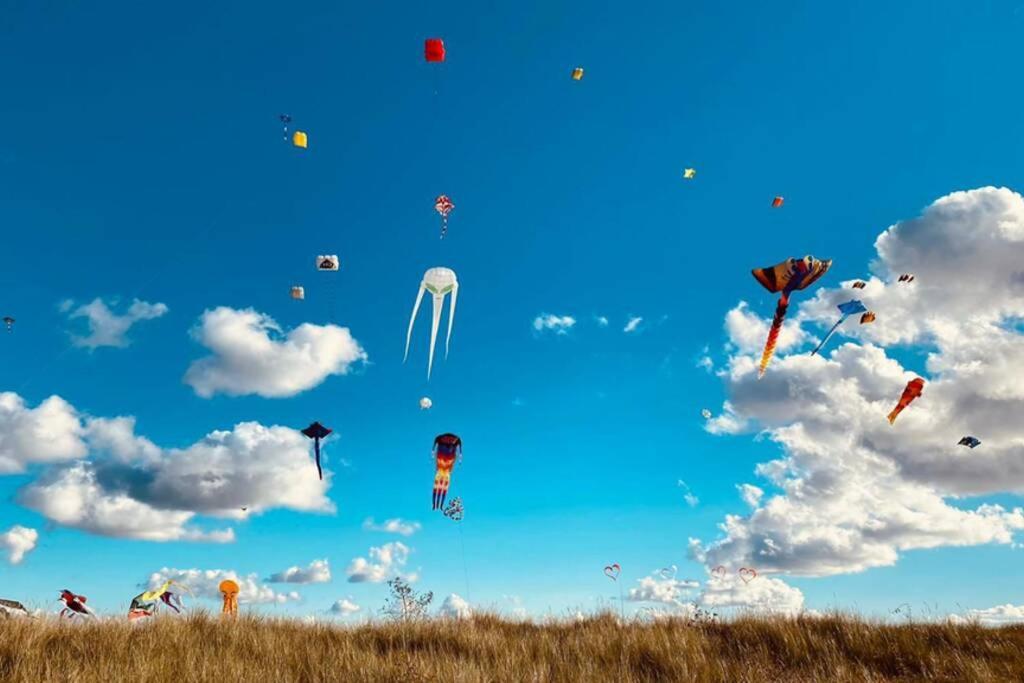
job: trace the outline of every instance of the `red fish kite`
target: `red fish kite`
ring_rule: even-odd
[[[318,471],[319,479],[322,480],[322,473],[320,447],[320,440],[331,434],[332,430],[322,425],[318,422],[314,422],[308,427],[302,430],[303,435],[314,440],[315,454],[316,463]]]
[[[435,209],[440,215],[442,219],[441,238],[442,240],[446,236],[448,225],[448,214],[456,207],[450,199],[450,198],[442,194],[435,199]]]
[[[431,38],[425,40],[425,48],[424,46],[425,60],[428,62],[444,62],[446,54],[443,40],[439,38]]]
[[[774,352],[777,341],[788,307],[790,293],[807,288],[825,274],[832,264],[831,260],[821,260],[809,255],[801,259],[791,258],[776,265],[752,270],[753,277],[769,291],[781,293],[760,363],[758,376],[762,378]]]
[[[888,416],[889,424],[893,424],[900,413],[911,403],[917,398],[922,395],[925,380],[921,378],[915,378],[908,383],[903,392],[896,407],[892,410]]]
[[[436,436],[433,448],[436,466],[432,503],[432,510],[443,509],[445,500],[449,487],[452,473],[457,457],[461,460],[462,450],[462,443],[459,436],[449,433]]]

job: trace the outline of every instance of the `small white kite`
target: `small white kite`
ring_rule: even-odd
[[[427,377],[429,381],[431,372],[438,330],[445,296],[451,293],[445,355],[447,359],[455,312],[458,290],[458,281],[454,271],[445,267],[435,267],[427,270],[423,277],[408,326],[406,347],[403,362],[407,361],[414,323],[425,292],[429,291],[433,296],[432,323]]]

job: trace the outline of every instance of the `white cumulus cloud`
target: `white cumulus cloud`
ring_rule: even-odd
[[[460,619],[470,618],[472,615],[472,609],[470,603],[457,594],[453,593],[446,597],[439,609],[439,613],[442,617]]]
[[[281,604],[298,601],[302,598],[296,591],[278,592],[258,579],[256,574],[242,575],[232,570],[210,569],[178,569],[165,567],[151,574],[146,584],[148,590],[153,590],[170,580],[188,587],[189,593],[195,596],[219,601],[223,598],[218,586],[222,580],[229,579],[235,581],[240,588],[238,599],[241,604]]]
[[[533,327],[536,332],[552,331],[560,335],[566,334],[577,322],[573,316],[567,315],[562,316],[544,313],[536,317],[533,322]]]
[[[369,551],[369,559],[362,557],[353,558],[346,570],[349,583],[381,583],[399,574],[406,563],[411,552],[409,547],[400,542],[392,542],[379,547],[371,547]]]
[[[343,616],[349,616],[361,610],[361,607],[357,604],[350,597],[338,600],[331,606],[330,611],[335,614]]]
[[[92,349],[100,347],[126,347],[130,342],[126,335],[137,322],[159,318],[168,312],[168,307],[162,303],[155,304],[135,299],[123,314],[117,314],[100,298],[96,298],[92,302],[75,308],[72,300],[64,301],[60,309],[67,313],[70,320],[84,318],[88,321],[89,334],[85,336],[72,335],[73,343],[77,346]]]
[[[273,319],[252,309],[236,310],[225,306],[204,312],[192,333],[194,338],[211,351],[211,355],[193,362],[186,372],[184,380],[199,396],[207,398],[219,393],[238,395],[256,394],[266,398],[290,397],[319,385],[330,375],[347,375],[353,364],[367,360],[367,355],[348,329],[334,325],[322,326],[306,323],[284,333]]]
[[[376,524],[371,516],[364,521],[362,527],[365,530],[379,532],[392,533],[408,537],[420,530],[422,526],[419,522],[403,520],[399,518],[386,519],[383,523]]]
[[[271,575],[267,580],[272,583],[289,583],[302,584],[327,583],[331,581],[331,574],[328,559],[318,559],[311,562],[307,567],[293,566]]]
[[[16,525],[4,533],[0,534],[0,548],[7,553],[9,564],[19,564],[29,552],[35,548],[38,542],[39,533],[34,529]]]

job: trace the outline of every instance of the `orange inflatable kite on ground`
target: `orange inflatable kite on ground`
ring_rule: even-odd
[[[230,579],[225,579],[219,585],[219,589],[223,596],[222,614],[237,618],[238,608],[238,594],[240,589],[237,583]]]
[[[895,420],[904,409],[917,398],[922,395],[925,380],[921,378],[915,378],[908,383],[901,396],[897,405],[890,413],[887,418],[891,424],[894,424]]]

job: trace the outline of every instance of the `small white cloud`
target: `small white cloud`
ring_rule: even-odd
[[[86,318],[88,322],[89,332],[88,336],[72,336],[73,342],[76,346],[92,349],[100,347],[126,347],[130,342],[126,336],[129,330],[138,322],[158,318],[166,314],[169,309],[164,303],[153,304],[135,299],[124,314],[116,315],[100,297],[92,301],[73,310],[74,302],[70,300],[63,302],[60,307],[61,312],[67,313],[69,319]]]
[[[743,501],[752,508],[757,508],[759,505],[764,492],[759,487],[749,484],[743,484],[737,486]]]
[[[469,603],[459,595],[452,592],[443,602],[439,610],[439,614],[444,617],[460,619],[470,618],[472,615],[472,609]]]
[[[327,558],[312,561],[307,568],[294,566],[270,576],[268,581],[272,583],[290,583],[301,584],[324,583],[330,582],[331,574]]]
[[[533,327],[536,332],[553,331],[559,335],[565,335],[577,322],[574,317],[567,315],[560,316],[551,314],[541,314],[534,319],[533,323]]]
[[[379,547],[371,547],[369,551],[369,559],[358,557],[352,560],[346,571],[349,583],[381,583],[398,574],[407,562],[411,549],[400,542],[392,542]]]
[[[185,374],[184,381],[201,397],[208,398],[218,393],[236,396],[254,394],[267,398],[289,397],[319,385],[330,375],[347,375],[352,365],[367,360],[367,355],[348,328],[331,325],[302,324],[285,334],[273,319],[252,309],[236,310],[225,306],[204,312],[191,334],[198,342],[212,351],[212,355],[193,362]]]
[[[361,610],[360,606],[352,601],[350,597],[336,601],[330,609],[330,612],[343,616],[349,616]]]
[[[1006,604],[984,609],[971,609],[967,611],[965,620],[953,615],[953,620],[958,622],[965,621],[976,621],[984,625],[997,626],[1024,622],[1024,605],[1014,605]]]
[[[17,525],[0,535],[0,549],[7,552],[9,564],[19,564],[29,552],[36,548],[39,535],[35,529]]]
[[[412,535],[419,531],[422,526],[419,522],[413,521],[406,521],[399,518],[389,519],[380,524],[376,524],[371,516],[364,521],[362,526],[363,530],[397,534],[407,537]]]
[[[691,507],[696,507],[699,503],[699,498],[693,494],[686,483],[682,480],[678,480],[677,486],[683,489],[684,492],[683,497],[687,504]]]
[[[640,326],[643,321],[643,317],[637,316],[635,317],[631,317],[623,329],[623,332],[628,334],[636,332]]]
[[[700,583],[692,580],[663,579],[652,576],[648,576],[638,580],[639,587],[629,589],[626,600],[637,602],[653,602],[681,607],[686,604],[685,598],[690,590],[699,588]]]
[[[605,316],[596,316],[595,319],[596,322],[599,327],[607,327],[609,324],[609,319]]]

